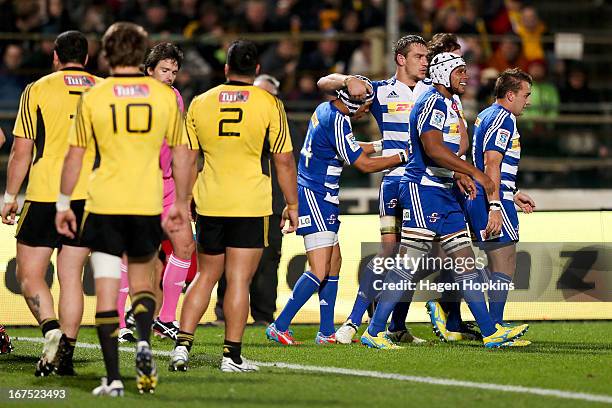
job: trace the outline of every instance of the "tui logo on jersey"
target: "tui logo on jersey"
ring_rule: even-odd
[[[91,87],[95,85],[95,81],[92,76],[84,75],[64,75],[64,81],[65,85],[70,86],[87,87]]]
[[[249,91],[222,91],[219,95],[219,103],[223,103],[246,102],[249,98]]]
[[[114,85],[113,87],[114,95],[117,97],[127,97],[131,98],[148,97],[150,93],[149,86],[145,84],[128,84],[126,85]]]

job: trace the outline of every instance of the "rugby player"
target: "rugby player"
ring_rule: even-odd
[[[465,220],[461,207],[451,191],[454,182],[453,171],[468,175],[482,185],[489,199],[494,196],[494,186],[492,180],[482,172],[457,156],[460,143],[460,135],[451,134],[450,130],[462,119],[452,107],[454,94],[461,95],[465,90],[468,78],[465,62],[459,55],[445,52],[437,55],[431,61],[429,71],[434,87],[420,96],[410,114],[410,129],[412,152],[405,174],[400,183],[400,200],[404,209],[402,229],[402,255],[417,259],[431,252],[433,241],[437,239],[445,253],[453,259],[473,259],[474,255],[466,229]],[[453,275],[481,330],[485,347],[498,347],[506,342],[522,336],[528,328],[527,324],[510,328],[495,325],[488,312],[484,296],[475,283],[479,282],[480,275],[473,265],[466,264],[462,270],[454,269]],[[362,344],[372,348],[390,349],[397,348],[384,331],[387,320],[401,293],[389,285],[389,290],[383,291],[372,320],[361,338]],[[384,279],[386,283],[402,284],[413,280],[416,271],[397,266],[389,271]],[[502,226],[494,221],[486,226],[487,232],[494,232]]]
[[[386,80],[372,82],[374,97],[369,111],[375,118],[383,139],[374,143],[375,151],[381,152],[383,156],[393,156],[402,151],[410,151],[409,122],[410,111],[419,95],[431,87],[431,81],[425,80],[427,72],[427,44],[422,37],[415,35],[407,35],[398,40],[394,47],[394,56],[396,67],[394,76]],[[404,173],[404,164],[385,170],[379,191],[380,229],[382,246],[378,257],[392,256],[400,236],[402,210],[399,204],[399,182]],[[372,270],[377,259],[372,259],[366,267],[365,272],[362,276],[352,311],[345,322],[336,333],[336,340],[343,344],[350,344],[362,321],[364,314],[376,295],[371,283],[375,275]],[[364,84],[357,77],[338,74],[332,74],[318,80],[318,87],[325,92],[335,91],[346,86],[350,95],[357,98],[363,95]],[[388,335],[395,341],[401,342],[424,343],[423,339],[413,336],[404,323],[409,304],[405,302],[397,305],[392,317]]]
[[[315,291],[318,291],[321,312],[320,327],[315,339],[316,344],[336,343],[334,323],[334,309],[338,286],[338,279],[341,263],[341,254],[338,239],[339,221],[339,182],[344,163],[350,164],[367,173],[395,167],[407,161],[407,151],[398,148],[395,154],[372,158],[367,155],[375,152],[374,143],[356,143],[352,132],[351,119],[356,119],[366,114],[375,96],[370,80],[364,77],[355,78],[365,83],[367,91],[363,99],[355,100],[346,89],[337,90],[337,99],[320,104],[312,115],[301,155],[298,172],[299,223],[297,234],[303,236],[310,271],[304,272],[293,288],[293,294],[278,317],[266,330],[267,338],[288,346],[296,343],[289,328],[292,319]]]
[[[102,48],[111,68],[111,76],[83,95],[79,103],[75,120],[69,136],[70,147],[64,163],[59,196],[56,205],[56,225],[58,232],[70,238],[75,238],[77,226],[75,214],[68,205],[81,169],[84,154],[88,146],[94,145],[99,159],[88,186],[88,192],[82,224],[81,243],[92,250],[91,258],[96,290],[96,323],[107,374],[102,380],[101,385],[93,390],[94,395],[123,396],[124,387],[119,372],[118,342],[119,322],[117,303],[120,283],[122,255],[127,255],[129,285],[135,322],[138,330],[138,342],[136,346],[136,385],[140,392],[153,392],[157,384],[157,372],[151,349],[150,338],[156,303],[152,285],[153,272],[162,236],[161,216],[162,212],[163,188],[159,157],[164,137],[173,154],[173,174],[176,190],[176,200],[169,211],[166,222],[174,233],[189,223],[189,182],[195,161],[182,142],[182,116],[172,89],[154,78],[144,76],[140,70],[147,47],[147,33],[142,27],[132,23],[120,22],[110,26],[102,38]]]
[[[489,281],[492,285],[489,291],[489,312],[493,321],[502,326],[507,326],[503,319],[503,313],[509,289],[516,267],[516,244],[519,238],[518,218],[515,204],[526,213],[532,213],[536,206],[533,199],[516,188],[516,179],[521,152],[520,137],[516,123],[517,118],[529,104],[532,80],[530,76],[516,67],[505,71],[497,79],[494,90],[496,102],[481,112],[476,119],[472,155],[473,164],[493,180],[495,187],[492,200],[487,197],[482,186],[478,183],[476,198],[466,202],[467,216],[476,244],[486,252],[488,260]],[[502,228],[496,233],[487,232],[487,225],[501,222]],[[506,345],[523,346],[530,344],[530,341],[518,339]]]
[[[56,201],[59,191],[62,163],[68,149],[67,135],[74,117],[80,95],[101,80],[84,70],[87,62],[88,42],[82,33],[75,31],[66,31],[56,38],[53,56],[54,72],[28,85],[22,94],[17,118],[13,132],[15,137],[8,164],[6,189],[2,211],[2,221],[6,224],[14,224],[17,207],[16,197],[29,170],[29,176],[24,205],[17,227],[17,275],[23,295],[31,311],[41,328],[44,339],[42,355],[36,366],[35,376],[47,376],[55,370],[61,375],[75,375],[72,358],[83,313],[83,297],[82,280],[83,266],[90,251],[75,238],[62,237],[55,229]],[[87,183],[95,162],[95,152],[92,146],[84,152],[83,169],[76,183],[70,206],[76,216],[76,224],[80,225],[87,194]],[[54,310],[54,300],[45,279],[51,255],[57,249],[57,269],[60,286],[59,308],[59,322]]]
[[[197,325],[208,306],[212,290],[224,272],[227,284],[223,305],[225,321],[225,336],[220,370],[227,372],[255,372],[259,368],[242,356],[242,339],[249,310],[249,286],[267,242],[269,228],[282,228],[288,220],[287,232],[293,232],[297,226],[297,192],[295,163],[285,110],[281,100],[253,84],[259,69],[257,47],[251,41],[237,40],[232,43],[228,50],[225,68],[227,82],[194,98],[188,110],[185,122],[185,134],[194,153],[201,148],[204,153],[204,169],[199,174],[193,191],[197,214],[196,227],[199,272],[187,291],[182,308],[178,335],[169,368],[176,371],[186,371]],[[272,190],[270,176],[270,157],[274,161],[277,177],[287,205],[282,215],[281,225],[269,225],[269,217],[272,213]]]

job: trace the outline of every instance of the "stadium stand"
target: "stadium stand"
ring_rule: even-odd
[[[388,49],[393,40],[386,37],[386,2],[301,1],[231,0],[216,1],[176,0],[119,1],[25,0],[1,2],[0,65],[0,124],[9,139],[0,154],[0,163],[4,165],[11,143],[10,133],[20,94],[27,83],[51,71],[52,38],[61,31],[74,28],[91,35],[89,70],[103,76],[108,74],[108,66],[100,52],[99,36],[110,23],[120,20],[133,21],[144,26],[156,41],[167,39],[178,42],[185,51],[185,63],[175,83],[188,104],[193,96],[222,82],[226,47],[233,38],[240,36],[256,40],[262,54],[262,72],[269,73],[281,79],[281,97],[285,102],[289,116],[300,124],[299,129],[304,132],[310,112],[325,97],[318,92],[315,82],[319,76],[332,72],[367,74],[375,79],[386,78]],[[519,184],[525,188],[605,188],[612,184],[612,141],[606,136],[612,126],[612,86],[606,67],[612,60],[609,30],[605,23],[612,15],[610,0],[569,1],[537,1],[414,0],[397,2],[400,33],[414,32],[429,37],[439,31],[454,32],[460,36],[466,59],[470,65],[470,90],[463,98],[467,116],[471,117],[490,101],[490,80],[506,63],[542,72],[547,95],[553,95],[551,110],[546,101],[534,105],[521,126],[526,155]],[[365,176],[347,170],[345,186],[375,187],[376,176]],[[379,137],[371,123],[363,122],[356,126],[356,138],[363,140]],[[560,33],[576,33],[577,45],[560,38]],[[562,54],[574,45],[578,47],[575,55]]]

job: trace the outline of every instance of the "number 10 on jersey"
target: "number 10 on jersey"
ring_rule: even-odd
[[[125,130],[129,133],[147,133],[151,131],[152,123],[152,108],[150,104],[146,103],[130,103],[125,106]],[[118,110],[116,104],[110,104],[111,114],[112,114],[113,132],[118,134],[118,123],[117,119],[118,115]]]

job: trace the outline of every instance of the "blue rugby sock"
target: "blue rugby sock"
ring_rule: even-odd
[[[495,285],[500,286],[494,290],[492,288],[488,291],[489,299],[489,309],[491,317],[494,323],[501,324],[503,323],[503,318],[504,310],[508,295],[508,286],[513,281],[511,277],[503,273],[497,272],[492,272],[490,282]]]
[[[464,298],[477,322],[482,334],[484,337],[489,336],[497,330],[493,321],[489,313],[483,292],[475,288],[475,284],[481,284],[482,280],[478,271],[474,271],[470,272],[467,272],[460,275],[455,275],[455,281],[459,283]]]
[[[395,306],[392,313],[391,317],[391,321],[389,325],[389,331],[396,331],[407,330],[406,324],[406,320],[409,309],[411,302],[398,302]]]
[[[380,301],[377,305],[374,314],[370,323],[367,330],[369,334],[373,336],[377,336],[380,332],[384,331],[387,323],[387,321],[395,306],[396,302]]]
[[[354,325],[360,326],[362,322],[363,316],[371,302],[370,300],[365,298],[358,293],[354,304],[351,312],[348,318]]]
[[[388,319],[396,305],[400,301],[405,292],[404,290],[392,290],[388,289],[382,291],[373,316],[368,328],[368,333],[373,336],[377,336],[381,332],[385,330]],[[413,276],[410,272],[396,269],[390,269],[385,277],[384,284],[391,285],[389,284],[399,285],[404,282],[407,283],[412,282]]]
[[[368,307],[372,301],[374,301],[378,293],[374,288],[374,282],[376,279],[380,279],[385,276],[381,273],[374,273],[374,262],[375,258],[372,258],[366,266],[361,275],[359,281],[359,289],[351,312],[348,318],[352,323],[358,326],[362,324],[363,317]]]
[[[325,336],[329,336],[335,333],[334,320],[334,311],[338,288],[338,276],[332,276],[323,280],[319,288],[320,312],[320,326],[319,331]]]
[[[289,300],[282,311],[274,322],[277,329],[283,332],[287,330],[292,320],[304,304],[309,300],[312,295],[320,286],[320,282],[318,278],[309,271],[305,271],[295,284],[292,294]]]
[[[448,330],[456,332],[460,330],[461,322],[462,322],[460,308],[461,296],[459,291],[453,290],[445,290],[442,294],[440,302],[442,308],[447,315],[447,322],[446,326]],[[450,283],[454,282],[452,271],[444,268],[440,273],[440,281],[444,283]]]

